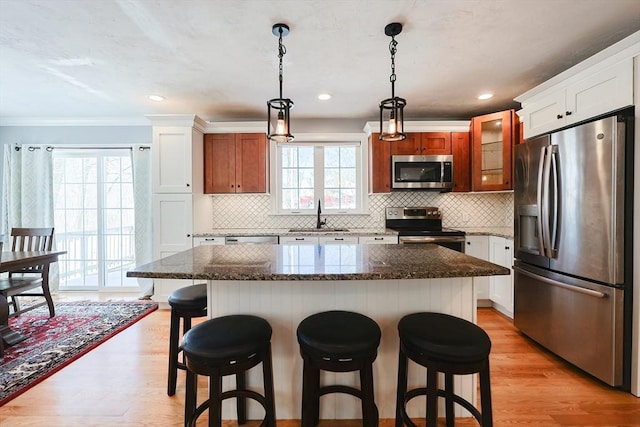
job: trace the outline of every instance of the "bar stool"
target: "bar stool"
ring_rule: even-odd
[[[246,398],[251,399],[259,403],[266,411],[262,426],[275,427],[276,420],[273,377],[270,340],[272,335],[272,328],[266,320],[252,315],[229,315],[208,320],[196,325],[184,335],[182,345],[187,371],[185,406],[185,426],[195,426],[197,419],[204,411],[209,410],[209,427],[218,427],[222,426],[222,400],[236,397],[238,424],[246,424]],[[262,362],[264,394],[247,389],[245,382],[245,372]],[[209,398],[197,407],[197,375],[209,376]],[[236,389],[222,392],[222,377],[236,374]]]
[[[380,328],[375,321],[361,314],[345,311],[328,311],[311,315],[303,320],[297,328],[297,336],[303,361],[302,427],[316,426],[319,421],[319,402],[321,396],[330,393],[346,393],[361,399],[363,422],[365,427],[378,426],[378,411],[374,400],[373,363],[376,358],[381,336]],[[320,370],[335,372],[344,372],[359,371],[360,375],[361,389],[343,385],[329,385],[320,387]]]
[[[180,322],[182,319],[183,329],[183,335],[192,328],[192,318],[205,317],[207,314],[207,291],[206,284],[198,284],[177,289],[171,293],[168,299],[171,311],[168,375],[168,383],[167,392],[169,396],[173,396],[176,391],[177,373],[178,369],[187,370],[184,362],[179,362],[179,354],[182,349],[179,344],[179,336]]]
[[[446,314],[423,312],[405,315],[398,324],[400,343],[396,411],[396,427],[407,425],[416,427],[406,413],[406,403],[415,397],[425,395],[427,400],[426,409],[427,427],[435,427],[437,422],[437,398],[442,395],[445,399],[446,419],[447,427],[454,427],[454,403],[459,404],[470,412],[482,427],[492,427],[492,417],[489,364],[489,357],[491,342],[485,331],[471,322]],[[453,392],[453,375],[461,375],[479,373],[482,413],[469,402]],[[427,368],[427,387],[407,391],[407,364],[409,359]],[[437,383],[437,372],[444,372],[445,382],[444,390],[439,389]]]

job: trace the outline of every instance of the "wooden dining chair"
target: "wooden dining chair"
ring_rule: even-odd
[[[49,311],[50,317],[55,316],[55,309],[49,287],[48,277],[44,277],[45,272],[48,276],[48,267],[38,265],[27,268],[9,272],[8,278],[0,279],[0,293],[8,299],[12,298],[10,304],[13,308],[12,316],[18,316],[22,313],[47,304]],[[12,240],[11,251],[52,251],[54,228],[50,228],[13,228],[11,232]],[[22,309],[18,299],[24,297],[43,297],[44,301],[32,304]],[[41,287],[41,291],[36,290]]]

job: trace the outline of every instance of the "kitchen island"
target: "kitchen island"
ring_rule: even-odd
[[[276,397],[276,412],[278,419],[300,419],[300,407],[302,362],[296,338],[296,328],[300,321],[312,313],[336,309],[357,311],[375,319],[383,332],[377,359],[374,364],[374,379],[376,400],[381,418],[394,418],[398,345],[396,324],[404,314],[419,311],[433,311],[447,313],[476,323],[476,302],[473,276],[509,275],[506,268],[435,245],[332,245],[262,245],[200,246],[138,267],[127,273],[128,277],[172,279],[206,280],[208,284],[208,308],[210,317],[239,313],[255,314],[268,320],[273,328],[272,346]],[[322,397],[321,419],[361,418],[358,400],[344,394]],[[456,377],[455,386],[458,393],[475,403],[475,376]],[[355,373],[323,373],[324,379],[358,386],[358,379]],[[409,385],[424,384],[424,370],[410,365]],[[407,407],[411,416],[424,416],[424,405],[417,399]],[[225,419],[236,419],[233,405],[226,403],[222,413]],[[259,371],[250,372],[249,385],[261,385]],[[250,406],[250,419],[262,418],[262,411],[256,406]],[[233,378],[225,378],[225,387],[229,386]]]

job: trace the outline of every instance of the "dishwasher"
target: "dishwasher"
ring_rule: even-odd
[[[279,242],[278,236],[226,236],[225,239],[225,245],[248,244],[278,244]]]

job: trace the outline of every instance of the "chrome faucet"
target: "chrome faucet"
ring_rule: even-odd
[[[324,225],[326,225],[326,218],[325,221],[321,221],[320,214],[321,216],[321,202],[319,198],[318,202],[317,219],[317,221],[316,228],[319,229]]]

